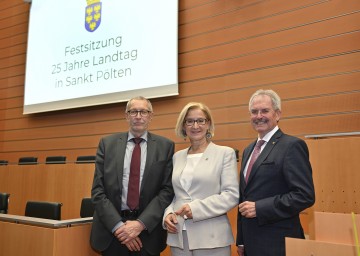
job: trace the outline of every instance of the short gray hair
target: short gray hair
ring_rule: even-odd
[[[142,96],[138,96],[136,97],[135,97],[131,99],[127,102],[125,113],[126,113],[130,110],[132,101],[135,100],[141,100],[146,101],[148,106],[148,110],[151,112],[153,112],[153,110],[151,102],[149,100]]]
[[[251,110],[251,106],[255,97],[263,95],[265,95],[269,96],[272,102],[273,109],[276,111],[278,110],[281,111],[281,99],[277,93],[275,91],[271,90],[267,90],[259,89],[261,90],[257,90],[251,97],[249,103],[249,111]]]

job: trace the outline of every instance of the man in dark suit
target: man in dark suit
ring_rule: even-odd
[[[283,133],[278,126],[281,114],[281,99],[273,90],[259,90],[252,95],[249,104],[252,126],[258,133],[258,139],[247,147],[243,153],[240,177],[240,199],[237,229],[237,237],[238,255],[243,256],[285,256],[285,237],[304,238],[304,234],[298,214],[315,203],[315,195],[308,149],[306,143],[300,139]],[[250,160],[254,156],[256,160]]]
[[[152,105],[148,100],[142,97],[135,97],[128,102],[126,108],[126,118],[130,127],[128,132],[115,134],[102,138],[99,143],[96,156],[96,165],[92,190],[92,201],[95,207],[91,236],[91,245],[105,256],[159,256],[166,246],[166,231],[162,227],[162,219],[165,208],[170,204],[174,195],[171,182],[172,170],[172,158],[174,151],[174,143],[165,138],[146,131],[153,115]],[[130,178],[132,170],[132,153],[140,144],[140,160],[138,166],[138,179],[136,193],[131,192]],[[137,197],[135,206],[130,206],[128,196]],[[139,138],[140,143],[135,145],[135,138]]]

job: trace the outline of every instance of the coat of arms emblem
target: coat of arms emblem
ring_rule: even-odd
[[[100,0],[85,0],[87,1],[87,5],[85,9],[85,26],[86,30],[90,32],[94,32],[100,25],[101,21],[101,16],[102,2],[101,4]]]

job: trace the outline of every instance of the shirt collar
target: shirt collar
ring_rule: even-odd
[[[277,132],[278,129],[279,131],[279,127],[277,126],[275,127],[262,138],[262,140],[266,141],[266,143],[270,140],[273,135]],[[260,140],[259,136],[258,138],[258,142]]]
[[[128,133],[128,137],[127,141],[129,141],[133,139],[134,138],[136,137],[129,131]],[[148,136],[148,132],[147,131],[141,136],[139,137],[141,138],[146,141],[147,141]]]

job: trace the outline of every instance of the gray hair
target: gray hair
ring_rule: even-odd
[[[251,110],[251,106],[255,97],[263,95],[269,96],[272,102],[273,109],[276,111],[278,110],[281,111],[281,100],[279,96],[275,91],[271,90],[267,90],[259,89],[261,90],[257,90],[251,97],[249,103],[249,111]]]
[[[138,96],[136,97],[135,97],[131,99],[127,102],[125,113],[126,113],[130,110],[131,106],[133,100],[141,100],[146,101],[148,106],[148,110],[151,112],[153,112],[153,110],[151,102],[149,100],[142,96]]]

